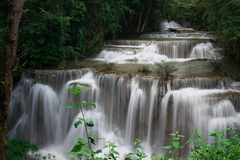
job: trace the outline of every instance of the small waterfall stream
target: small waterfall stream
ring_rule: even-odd
[[[96,108],[90,106],[85,109],[85,116],[95,122],[95,126],[90,130],[98,137],[106,139],[98,142],[96,148],[101,148],[109,140],[115,143],[119,146],[116,150],[120,153],[122,159],[132,148],[132,144],[136,138],[142,140],[142,145],[149,157],[158,154],[164,154],[167,152],[161,147],[169,144],[169,134],[177,131],[186,137],[180,142],[183,143],[194,134],[191,132],[196,128],[206,134],[216,129],[221,130],[235,123],[240,123],[240,91],[236,89],[237,83],[225,77],[220,76],[211,78],[207,77],[198,77],[194,78],[184,77],[174,78],[171,82],[159,77],[154,76],[144,77],[137,74],[133,76],[112,74],[99,74],[93,69],[88,68],[84,69],[62,70],[39,70],[32,73],[26,71],[13,91],[12,95],[11,106],[9,112],[9,137],[21,137],[37,143],[39,145],[41,154],[55,154],[60,159],[69,159],[66,153],[69,152],[79,137],[84,137],[84,133],[82,127],[74,128],[73,123],[81,116],[78,109],[66,109],[67,106],[77,102],[85,101],[96,104]],[[162,59],[178,61],[196,58],[210,58],[209,54],[213,54],[214,46],[205,39],[200,39],[192,41],[188,40],[143,40],[123,40],[107,41],[105,47],[101,52],[94,60],[106,60],[121,63],[134,63],[128,59],[137,59],[137,63],[153,63]],[[74,82],[82,85],[83,92],[77,96],[72,95],[67,88]],[[191,148],[188,146],[180,151],[185,156]],[[209,137],[205,136],[204,139],[210,141]]]

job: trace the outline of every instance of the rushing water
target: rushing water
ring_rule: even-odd
[[[73,124],[81,116],[78,109],[66,109],[66,107],[76,102],[85,101],[96,104],[96,108],[89,106],[84,110],[86,118],[95,122],[95,126],[90,130],[97,137],[105,138],[97,143],[96,149],[104,146],[106,141],[110,140],[119,146],[116,150],[120,153],[122,159],[132,148],[132,144],[137,138],[142,140],[142,145],[149,157],[160,153],[165,154],[166,150],[160,148],[169,144],[169,134],[177,131],[186,137],[180,141],[182,144],[193,135],[192,130],[197,129],[205,133],[211,132],[215,129],[221,130],[236,123],[240,124],[240,92],[238,89],[238,83],[223,77],[206,78],[201,77],[191,78],[176,78],[170,81],[157,77],[142,77],[138,75],[122,75],[110,74],[100,75],[93,69],[88,69],[62,70],[45,70],[32,72],[25,72],[12,94],[11,106],[9,112],[9,137],[21,137],[35,142],[39,145],[41,154],[55,154],[60,159],[69,159],[66,153],[69,152],[79,137],[84,137],[84,129],[80,126],[76,129]],[[107,41],[106,46],[102,51],[94,60],[101,60],[116,61],[120,63],[133,63],[129,59],[136,59],[138,63],[153,63],[159,60],[173,60],[196,58],[212,58],[208,55],[215,55],[213,45],[205,39],[199,39],[193,41],[185,40],[175,41],[163,40],[123,40]],[[68,88],[74,82],[81,84],[84,91],[79,95],[75,96],[70,93]],[[180,151],[184,157],[190,149],[189,145]],[[204,140],[211,141],[208,136],[203,136]]]

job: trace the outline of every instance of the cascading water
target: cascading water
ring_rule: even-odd
[[[66,153],[70,151],[78,138],[85,137],[82,127],[75,128],[73,124],[80,116],[79,109],[66,109],[66,107],[76,102],[85,101],[96,104],[97,108],[90,106],[84,110],[86,118],[95,122],[95,126],[91,130],[96,136],[106,139],[103,141],[98,141],[96,148],[102,148],[108,140],[115,143],[119,146],[116,150],[121,154],[123,160],[125,156],[132,148],[132,144],[137,138],[142,140],[142,145],[148,155],[148,159],[157,154],[165,154],[166,150],[160,148],[169,144],[169,134],[177,131],[186,137],[180,143],[185,143],[187,139],[194,135],[192,131],[196,128],[206,134],[216,129],[221,130],[235,123],[240,123],[240,92],[238,83],[221,76],[211,78],[207,77],[179,77],[169,81],[158,76],[144,77],[137,75],[98,74],[94,69],[77,69],[71,70],[35,71],[35,73],[25,72],[12,94],[11,106],[9,112],[9,137],[21,137],[35,142],[39,145],[41,154],[56,154],[58,159],[69,159]],[[147,63],[151,64],[163,60],[173,60],[182,63],[181,58],[185,61],[197,58],[212,58],[208,55],[214,55],[214,46],[208,41],[206,37],[193,40],[188,38],[178,39],[147,39],[147,34],[144,40],[112,40],[106,41],[106,45],[98,56],[92,60],[98,60],[122,63]],[[82,85],[83,93],[77,96],[71,94],[68,89],[70,85],[75,82]],[[185,148],[179,151],[185,157],[190,150],[190,146],[186,146]],[[208,136],[203,136],[204,140],[211,141]]]
[[[11,129],[9,132],[9,137],[22,137],[30,140],[44,147],[55,146],[53,147],[63,146],[55,154],[64,156],[64,154],[71,149],[77,138],[83,136],[83,129],[78,129],[74,128],[73,123],[80,116],[78,110],[66,110],[65,107],[79,101],[84,100],[98,105],[96,109],[91,108],[85,111],[87,117],[97,123],[92,131],[97,136],[116,143],[120,146],[119,151],[123,156],[130,150],[135,138],[141,139],[149,155],[157,153],[165,153],[160,147],[168,144],[163,139],[173,132],[178,131],[187,137],[189,137],[192,130],[196,128],[207,133],[214,128],[222,129],[227,126],[240,122],[240,116],[238,112],[240,108],[240,92],[232,90],[221,90],[217,89],[203,90],[189,88],[177,90],[167,91],[165,82],[149,78],[143,78],[138,76],[131,78],[114,75],[98,75],[91,70],[75,70],[75,72],[71,71],[56,71],[44,76],[45,81],[38,82],[38,78],[43,72],[37,72],[34,80],[32,77],[24,76],[14,91],[13,94],[12,104],[9,116],[14,118],[10,118],[9,124]],[[74,97],[67,89],[72,82],[76,82],[83,85],[83,92],[80,97]],[[198,80],[198,83],[203,85],[194,85],[194,87],[205,88],[216,88],[223,79],[210,79],[204,78],[213,84],[205,87],[204,83]],[[53,84],[46,85],[49,77],[54,77],[58,79],[64,75],[68,75],[73,78]],[[185,82],[180,87],[193,87],[192,79],[184,79]],[[173,84],[173,89],[181,83],[174,79]],[[61,90],[57,90],[58,84],[64,84]],[[99,142],[99,148],[104,145],[103,142]],[[230,96],[220,96],[225,94]],[[47,149],[48,153],[52,150]]]
[[[159,23],[159,30],[166,31],[170,29],[168,28],[181,28],[181,25],[178,23],[174,21],[169,21],[171,22],[165,21],[163,21]]]
[[[158,61],[171,59],[177,61],[189,59],[201,58],[212,59],[217,57],[216,49],[210,41],[210,39],[213,37],[205,32],[198,32],[190,28],[182,28],[178,23],[174,22],[161,22],[160,24],[166,29],[172,28],[176,29],[176,32],[171,32],[167,31],[163,33],[164,32],[145,33],[139,36],[142,39],[130,39],[110,40],[106,41],[105,46],[100,53],[94,60],[107,61],[117,63],[153,63]]]

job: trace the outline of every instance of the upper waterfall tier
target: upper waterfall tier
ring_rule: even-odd
[[[98,60],[102,60],[119,63],[132,63],[130,62],[139,63],[151,63],[158,62],[162,60],[167,60],[174,59],[175,61],[179,61],[188,60],[192,58],[204,58],[209,59],[217,57],[218,54],[215,49],[213,44],[206,40],[183,40],[179,41],[175,40],[170,41],[148,40],[109,40],[105,42],[105,46],[96,58],[93,59]]]
[[[215,59],[219,57],[218,50],[215,45],[211,43],[211,39],[213,39],[213,36],[203,31],[197,31],[192,28],[185,28],[181,27],[178,23],[174,22],[160,22],[161,26],[163,27],[162,31],[158,32],[150,33],[144,33],[139,36],[139,38],[133,39],[125,39],[107,40],[101,52],[93,60],[107,61],[117,63],[154,63],[163,60],[185,61],[191,59]]]

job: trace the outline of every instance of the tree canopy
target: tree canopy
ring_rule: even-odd
[[[24,7],[26,11],[21,20],[19,34],[19,42],[17,54],[20,58],[21,63],[27,62],[28,67],[34,67],[38,68],[54,64],[58,64],[60,68],[64,68],[67,58],[73,58],[76,60],[86,57],[94,56],[101,48],[106,38],[110,39],[119,37],[136,36],[143,32],[156,31],[157,23],[162,20],[168,20],[185,21],[189,22],[200,29],[206,29],[217,32],[218,37],[218,41],[224,48],[224,55],[232,60],[240,61],[239,55],[240,49],[239,43],[240,31],[239,27],[240,25],[240,5],[238,0],[205,0],[203,1],[197,0],[119,0],[115,1],[111,0],[48,0],[44,1],[32,0],[26,0]],[[6,27],[6,2],[2,0],[0,7],[2,12],[0,14],[0,37],[4,35]],[[2,53],[2,44],[0,47],[0,53]],[[3,44],[3,40],[1,38],[0,43]]]

